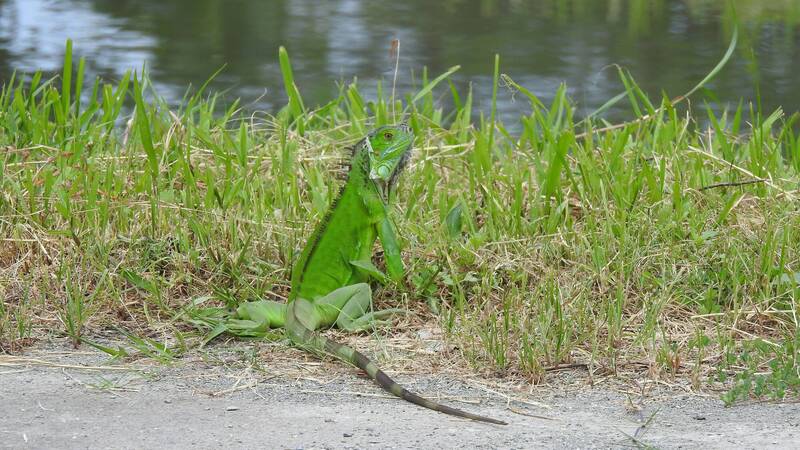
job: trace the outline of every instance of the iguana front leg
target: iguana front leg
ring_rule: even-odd
[[[378,236],[384,251],[384,259],[387,271],[389,275],[394,281],[398,282],[402,280],[404,273],[404,266],[401,258],[400,247],[397,241],[396,235],[394,231],[394,227],[388,216],[384,215],[380,222],[377,225]]]
[[[387,272],[392,280],[397,281],[402,280],[404,273],[403,263],[401,257],[401,250],[396,235],[394,226],[388,213],[387,206],[377,195],[368,195],[363,200],[370,216],[370,220],[373,225],[379,239],[384,252],[384,258]]]
[[[374,199],[366,202],[370,211],[373,224],[373,231],[379,238],[383,251],[385,266],[390,278],[396,282],[403,280],[404,270],[400,249],[392,222],[387,214],[385,204]],[[395,314],[408,314],[408,310],[393,308],[366,313],[371,307],[372,295],[368,285],[364,284],[365,288],[361,288],[352,301],[347,303],[336,323],[341,328],[352,330],[362,330],[371,326],[390,324],[388,318]],[[361,257],[365,259],[350,262],[356,269],[373,278],[377,279],[382,283],[386,283],[386,276],[375,267],[370,260],[372,239],[363,246],[369,252]]]

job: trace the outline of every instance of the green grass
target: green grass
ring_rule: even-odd
[[[0,96],[0,351],[18,351],[34,339],[53,334],[68,337],[76,346],[87,342],[122,358],[129,352],[94,344],[92,335],[109,327],[130,343],[131,350],[167,363],[203,341],[204,335],[187,323],[192,305],[233,306],[245,300],[286,298],[291,266],[312,228],[337,193],[346,148],[373,127],[405,118],[418,135],[413,163],[402,179],[395,210],[408,272],[405,283],[380,291],[376,301],[383,304],[399,298],[425,321],[442,326],[464,361],[483,373],[541,379],[550,366],[585,363],[593,377],[610,374],[689,380],[697,387],[727,386],[729,403],[753,395],[778,398],[797,394],[800,278],[800,149],[795,116],[741,108],[719,115],[701,108],[677,109],[670,100],[652,101],[623,73],[627,100],[642,119],[610,129],[598,116],[579,122],[563,86],[548,106],[502,73],[502,63],[496,58],[492,104],[512,86],[532,104],[516,134],[495,118],[475,113],[472,93],[447,88],[447,76],[424,78],[417,91],[398,98],[365,99],[356,84],[343,86],[338,97],[316,109],[304,105],[285,50],[280,55],[289,102],[276,116],[247,116],[234,103],[221,113],[216,95],[199,91],[172,110],[152,89],[146,77],[130,74],[110,85],[99,81],[83,87],[83,59],[73,69],[69,50],[66,68],[60,79],[8,80]],[[435,99],[451,94],[454,109],[443,110]]]

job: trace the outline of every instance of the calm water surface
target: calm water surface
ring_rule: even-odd
[[[647,91],[658,97],[663,90],[673,97],[688,90],[711,70],[727,48],[734,19],[724,0],[446,0],[433,2],[422,0],[386,1],[350,0],[0,0],[0,79],[7,79],[14,70],[28,72],[40,69],[59,72],[66,38],[73,38],[77,55],[86,57],[89,73],[113,81],[128,69],[137,69],[146,64],[159,91],[172,102],[178,102],[189,85],[199,85],[225,63],[226,69],[211,83],[215,90],[225,90],[227,101],[239,97],[249,108],[275,112],[285,101],[277,59],[277,48],[284,44],[291,54],[300,91],[308,104],[322,104],[337,94],[337,82],[357,79],[369,97],[379,80],[391,79],[390,42],[395,38],[401,41],[399,89],[408,92],[425,65],[435,74],[459,63],[463,68],[453,78],[462,89],[472,82],[478,106],[486,110],[490,100],[493,54],[501,54],[501,70],[548,102],[560,83],[566,82],[581,113],[588,113],[622,90],[614,64],[626,67]],[[695,98],[721,106],[759,97],[767,110],[781,106],[791,113],[800,109],[798,78],[800,71],[800,0],[735,0],[743,38],[734,60],[709,87],[714,93]],[[526,102],[501,89],[499,109],[507,122],[528,109]],[[608,114],[611,120],[630,115],[622,105]]]

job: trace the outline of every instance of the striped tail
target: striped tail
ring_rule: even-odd
[[[308,329],[297,320],[288,319],[286,325],[287,329],[293,342],[307,350],[314,351],[324,351],[354,365],[363,370],[385,390],[409,402],[429,409],[447,414],[479,421],[502,425],[507,425],[506,422],[470,413],[431,401],[409,391],[394,381],[366,356],[349,346],[336,342]]]

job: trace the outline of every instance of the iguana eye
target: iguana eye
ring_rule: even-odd
[[[384,135],[385,140],[387,140],[388,141],[393,139],[393,133],[389,132],[385,132]]]

